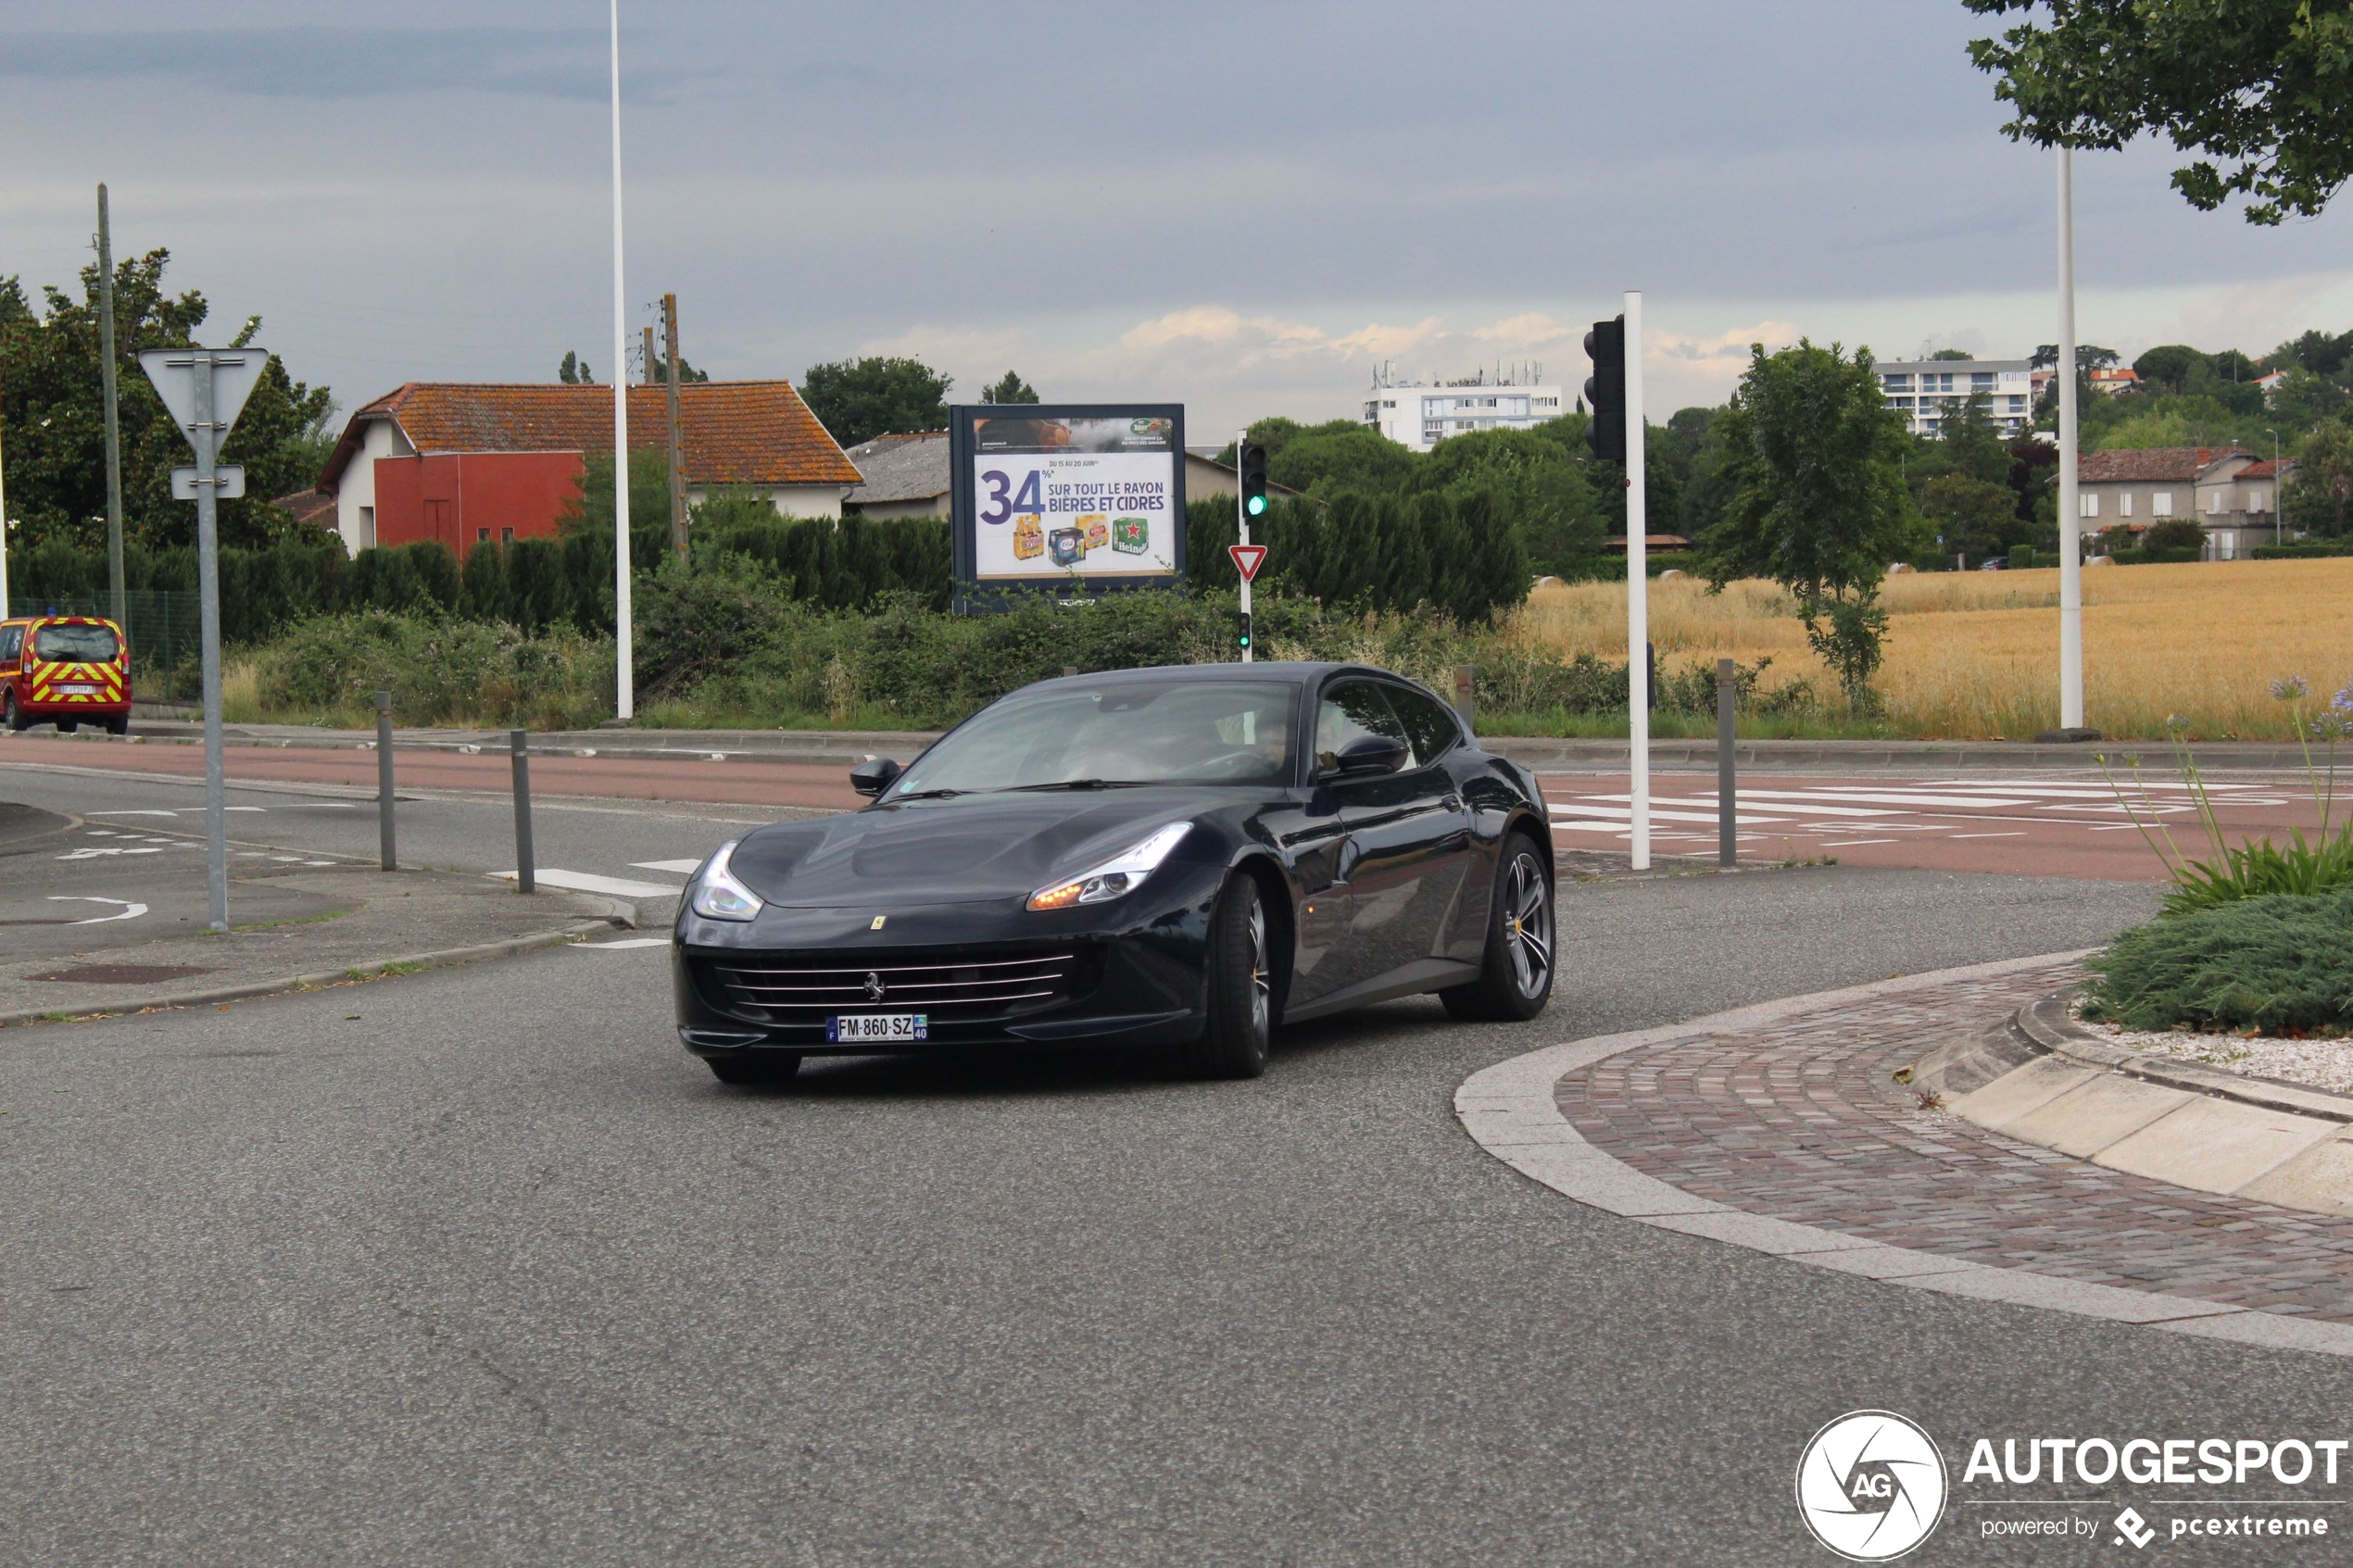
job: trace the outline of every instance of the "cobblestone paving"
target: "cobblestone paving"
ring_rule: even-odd
[[[1994,1135],[1945,1111],[1925,1111],[1892,1074],[1945,1042],[1977,1034],[2020,1006],[2082,978],[2074,967],[2057,965],[1853,1004],[1749,1032],[1710,1034],[1607,1059],[1562,1079],[1555,1093],[1562,1114],[1592,1144],[1651,1176],[1738,1210],[1983,1264],[2338,1322],[2353,1322],[2353,1222],[2174,1187]]]

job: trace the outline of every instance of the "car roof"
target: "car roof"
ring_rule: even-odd
[[[1039,686],[1062,684],[1097,684],[1136,681],[1259,681],[1297,685],[1311,684],[1329,674],[1344,671],[1403,680],[1392,672],[1350,662],[1268,661],[1151,666],[1051,678],[1033,684]]]

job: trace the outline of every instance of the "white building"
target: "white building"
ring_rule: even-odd
[[[1889,407],[1906,415],[1915,436],[1938,437],[1947,417],[1957,415],[1971,395],[1984,395],[1994,427],[2007,437],[2027,434],[2032,427],[2033,374],[2028,360],[1931,360],[1909,362],[1879,362],[1876,367]]]
[[[1364,405],[1364,421],[1390,439],[1416,451],[1427,451],[1444,437],[1483,430],[1529,429],[1560,417],[1571,408],[1562,385],[1537,383],[1533,374],[1509,371],[1437,385],[1393,378],[1384,370],[1376,374],[1374,387]]]

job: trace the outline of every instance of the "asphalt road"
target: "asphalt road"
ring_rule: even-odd
[[[1455,1026],[1420,1001],[1295,1033],[1256,1083],[1176,1082],[1152,1059],[1066,1054],[827,1062],[779,1094],[724,1090],[671,1042],[661,950],[584,948],[239,1006],[0,1035],[0,1562],[57,1563],[1803,1563],[1828,1561],[1804,1536],[1789,1497],[1799,1448],[1831,1416],[1878,1405],[1945,1433],[2337,1433],[2353,1385],[2341,1363],[1881,1286],[1610,1218],[1529,1184],[1476,1148],[1451,1118],[1451,1092],[1471,1071],[1540,1045],[1893,973],[2087,945],[2148,909],[2146,886],[1841,868],[1575,885],[1563,905],[1564,994],[1535,1026]],[[551,830],[562,856],[627,865],[724,823],[598,814]],[[1953,1519],[1912,1562],[2105,1561],[2106,1541],[1989,1549]],[[498,808],[447,800],[417,831],[479,861],[500,831]],[[2288,1562],[2216,1543],[2199,1562]]]

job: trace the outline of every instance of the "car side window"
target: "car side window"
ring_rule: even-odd
[[[1414,751],[1415,766],[1425,766],[1438,759],[1461,741],[1460,728],[1453,714],[1423,692],[1390,685],[1385,692],[1406,731]]]
[[[1319,770],[1336,767],[1339,752],[1353,741],[1367,735],[1381,735],[1412,744],[1411,736],[1390,706],[1379,684],[1366,680],[1344,680],[1327,686],[1320,706],[1315,748]]]
[[[17,664],[24,638],[25,628],[18,626],[0,631],[0,667],[12,667]]]

